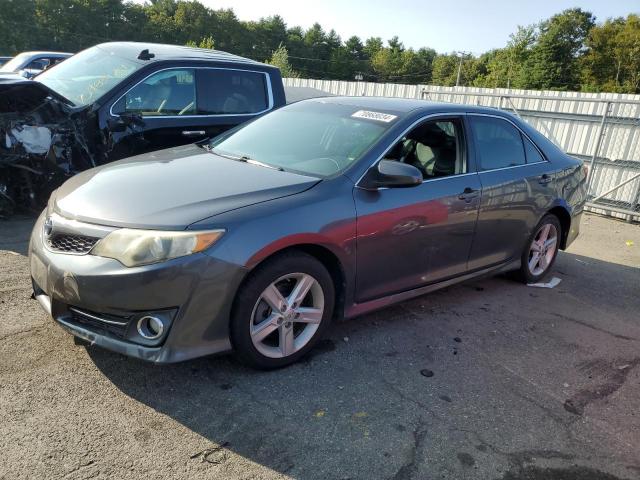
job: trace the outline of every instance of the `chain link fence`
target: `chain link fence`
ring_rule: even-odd
[[[289,86],[314,88],[335,95],[356,95],[400,97],[486,106],[511,111],[543,133],[569,154],[584,160],[589,167],[588,192],[589,199],[587,207],[591,211],[628,220],[640,220],[640,95],[518,90],[508,89],[486,89],[471,87],[448,87],[302,79],[285,79],[285,85]]]

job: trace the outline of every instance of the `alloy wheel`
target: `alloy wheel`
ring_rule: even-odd
[[[266,288],[259,297],[252,311],[250,329],[251,340],[255,348],[262,354],[271,358],[281,358],[289,356],[303,348],[312,338],[319,327],[323,317],[324,309],[324,293],[320,284],[314,277],[305,273],[292,273],[280,277]]]
[[[556,227],[550,223],[543,224],[534,237],[529,250],[528,261],[528,268],[530,273],[534,276],[539,276],[546,272],[556,253],[558,246],[558,231]]]

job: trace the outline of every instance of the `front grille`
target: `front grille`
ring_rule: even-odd
[[[84,254],[88,253],[97,242],[99,238],[80,235],[65,234],[59,233],[55,233],[45,239],[49,248],[55,251],[66,253]]]
[[[92,331],[99,333],[107,333],[118,338],[124,338],[125,336],[130,317],[118,317],[110,315],[96,313],[78,309],[77,307],[68,307],[71,314],[71,322],[82,326]]]

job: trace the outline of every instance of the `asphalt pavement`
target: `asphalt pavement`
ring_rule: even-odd
[[[31,299],[26,249],[33,218],[0,221],[0,479],[276,479],[399,479],[612,480],[640,478],[640,226],[591,215],[583,219],[581,236],[568,251],[561,253],[551,276],[563,280],[553,289],[528,287],[503,276],[481,279],[427,295],[360,318],[339,322],[305,361],[286,369],[265,373],[241,367],[232,357],[211,357],[168,366],[150,365],[93,347],[78,346]]]

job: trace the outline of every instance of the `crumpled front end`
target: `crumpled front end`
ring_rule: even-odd
[[[75,109],[62,98],[40,83],[23,79],[0,79],[0,217],[9,215],[17,210],[39,210],[46,202],[51,192],[67,178],[78,172],[96,165],[95,156],[88,144],[95,121],[87,111]]]

